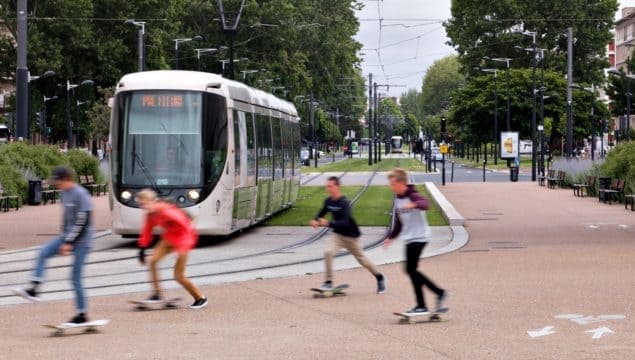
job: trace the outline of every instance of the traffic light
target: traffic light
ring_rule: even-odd
[[[44,117],[42,112],[38,112],[34,115],[36,115],[36,123],[39,129],[44,129],[46,126]]]

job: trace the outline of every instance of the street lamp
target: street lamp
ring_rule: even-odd
[[[175,46],[175,70],[179,70],[179,45],[182,43],[193,41],[202,41],[203,37],[199,35],[197,35],[190,38],[180,38],[172,39],[173,42],[174,40]]]
[[[247,73],[248,74],[252,74],[257,73],[261,70],[242,70],[241,72],[243,75],[243,82],[245,82]]]
[[[506,71],[507,93],[507,100],[506,123],[506,131],[511,131],[510,118],[510,98],[511,100],[510,91],[510,62],[513,60],[510,58],[497,58],[483,57],[484,59],[507,64],[506,65]]]
[[[251,61],[247,58],[242,58],[238,59],[223,59],[218,61],[221,62],[222,66],[222,73],[221,75],[225,76],[225,65],[230,63],[231,62],[235,63],[240,62],[247,62]],[[233,66],[230,66],[230,70],[233,71]],[[230,79],[233,79],[233,75],[231,73]]]
[[[569,88],[576,89],[590,92],[592,94],[591,111],[591,131],[592,135],[591,146],[591,158],[593,162],[595,159],[595,123],[594,114],[595,92],[595,87],[593,83],[590,88],[586,88],[577,84],[572,84]]]
[[[219,50],[215,48],[197,48],[195,50],[197,54],[197,70],[200,71],[202,70],[201,63],[201,54],[204,54],[211,53]]]
[[[44,139],[48,138],[48,133],[46,120],[47,118],[47,102],[57,100],[59,96],[54,96],[49,98],[45,96],[43,98],[42,125],[42,135]]]
[[[28,100],[27,111],[27,124],[25,138],[29,138],[30,128],[29,123],[30,125],[31,105],[31,93],[32,95],[31,87],[31,83],[39,79],[43,79],[51,77],[56,74],[53,70],[49,70],[38,76],[33,76],[29,73],[27,73],[27,96]]]
[[[80,86],[90,86],[94,85],[94,80],[85,80],[78,84],[71,84],[69,79],[67,80],[66,87],[66,109],[67,131],[67,149],[71,149],[74,145],[72,139],[73,139],[72,132],[73,124],[71,118],[71,90]]]
[[[498,69],[484,69],[478,68],[479,71],[486,73],[494,73],[494,82],[495,86],[494,91],[494,108],[495,106],[494,113],[494,145],[495,149],[494,154],[494,164],[497,165],[499,143],[498,124],[498,105],[497,82],[497,75]]]
[[[146,22],[141,21],[137,21],[133,19],[128,19],[123,23],[127,25],[132,25],[138,27],[138,71],[140,72],[144,71],[145,65],[145,48],[144,44],[145,26]]]

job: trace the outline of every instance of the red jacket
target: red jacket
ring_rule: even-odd
[[[138,241],[139,247],[144,248],[148,247],[152,241],[152,232],[155,227],[160,227],[164,230],[161,237],[170,243],[173,249],[180,253],[187,252],[196,246],[198,235],[196,231],[192,226],[191,221],[184,212],[174,205],[163,203],[159,203],[155,212],[149,213],[146,217],[142,233]]]

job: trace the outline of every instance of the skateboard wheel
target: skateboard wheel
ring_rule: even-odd
[[[175,304],[165,304],[165,308],[175,308],[178,306]]]
[[[60,330],[56,331],[53,334],[53,336],[59,337],[57,336],[62,336],[64,332]]]
[[[90,327],[86,329],[85,332],[86,333],[96,333],[98,330],[97,329],[93,327]]]
[[[437,315],[432,315],[430,318],[431,321],[439,321],[441,320],[439,316]]]

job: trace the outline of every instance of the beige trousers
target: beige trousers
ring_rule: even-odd
[[[172,252],[172,248],[168,242],[162,239],[159,242],[154,249],[149,262],[151,273],[152,285],[156,294],[161,294],[161,289],[160,289],[157,265],[161,259]],[[175,264],[174,271],[174,279],[189,292],[192,297],[196,300],[203,298],[201,291],[185,276],[185,269],[187,262],[187,253],[180,253]]]
[[[329,239],[329,243],[326,249],[325,253],[326,281],[332,281],[333,273],[332,266],[333,258],[340,249],[344,248],[350,252],[355,257],[359,264],[363,266],[372,274],[376,276],[381,273],[378,269],[365,255],[358,239],[358,238],[349,237],[334,233],[332,233]]]

